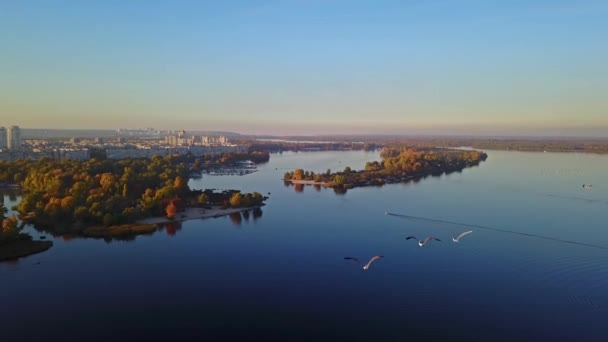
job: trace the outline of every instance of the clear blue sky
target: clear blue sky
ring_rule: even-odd
[[[17,125],[33,128],[97,128],[142,127],[227,130],[249,133],[295,134],[354,133],[469,133],[608,134],[608,1],[500,1],[366,0],[204,1],[0,1],[0,126]]]

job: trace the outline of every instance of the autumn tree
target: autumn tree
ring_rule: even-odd
[[[232,207],[237,208],[241,207],[242,197],[242,195],[238,192],[236,193],[234,193],[230,198],[229,202]]]
[[[293,174],[293,179],[296,180],[300,180],[304,179],[304,170],[302,169],[296,169]]]
[[[199,205],[207,205],[209,201],[209,199],[207,195],[203,193],[197,197],[197,201]]]
[[[175,217],[177,210],[176,206],[174,205],[173,201],[170,201],[168,205],[166,206],[165,210],[166,214],[169,219],[173,219]]]

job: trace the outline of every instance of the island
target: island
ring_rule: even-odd
[[[212,190],[193,190],[189,188],[188,181],[190,177],[204,170],[217,169],[223,166],[231,166],[245,160],[268,161],[268,153],[260,152],[231,153],[221,155],[198,158],[188,155],[170,155],[165,157],[112,159],[95,158],[84,161],[66,159],[61,161],[45,158],[37,160],[0,161],[0,182],[20,187],[22,199],[13,209],[19,214],[6,217],[7,208],[2,207],[0,242],[0,255],[13,258],[48,249],[53,243],[48,241],[33,241],[29,235],[20,232],[25,224],[32,224],[38,230],[57,236],[63,235],[102,238],[109,238],[151,233],[159,229],[162,223],[194,218],[228,215],[261,207],[267,198],[258,192],[242,193],[238,190],[230,190],[219,192]]]
[[[299,185],[315,185],[333,188],[339,191],[345,189],[364,186],[376,186],[388,183],[396,183],[427,176],[460,171],[467,167],[474,166],[487,159],[487,153],[474,150],[462,150],[439,148],[413,148],[405,146],[384,148],[381,152],[382,161],[372,161],[366,163],[364,170],[356,171],[347,166],[343,171],[332,173],[329,169],[323,173],[316,173],[299,169],[284,174],[283,180],[288,183]]]

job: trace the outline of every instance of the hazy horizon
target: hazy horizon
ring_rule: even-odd
[[[590,0],[573,3],[568,1],[505,2],[491,1],[319,1],[154,2],[7,2],[0,4],[0,40],[4,42],[0,62],[0,126],[16,125],[43,129],[88,129],[145,128],[226,131],[255,135],[280,135],[377,134],[564,136],[595,137],[608,135],[608,70],[604,65],[608,55],[608,47],[604,42],[608,29],[608,3]]]

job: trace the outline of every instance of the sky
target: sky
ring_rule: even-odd
[[[89,128],[104,129],[153,127],[158,129],[221,130],[250,134],[401,134],[608,135],[608,1],[512,0],[408,0],[392,1],[376,0],[190,1],[116,0],[94,1],[22,1],[0,0],[0,126],[18,125],[27,128]]]

